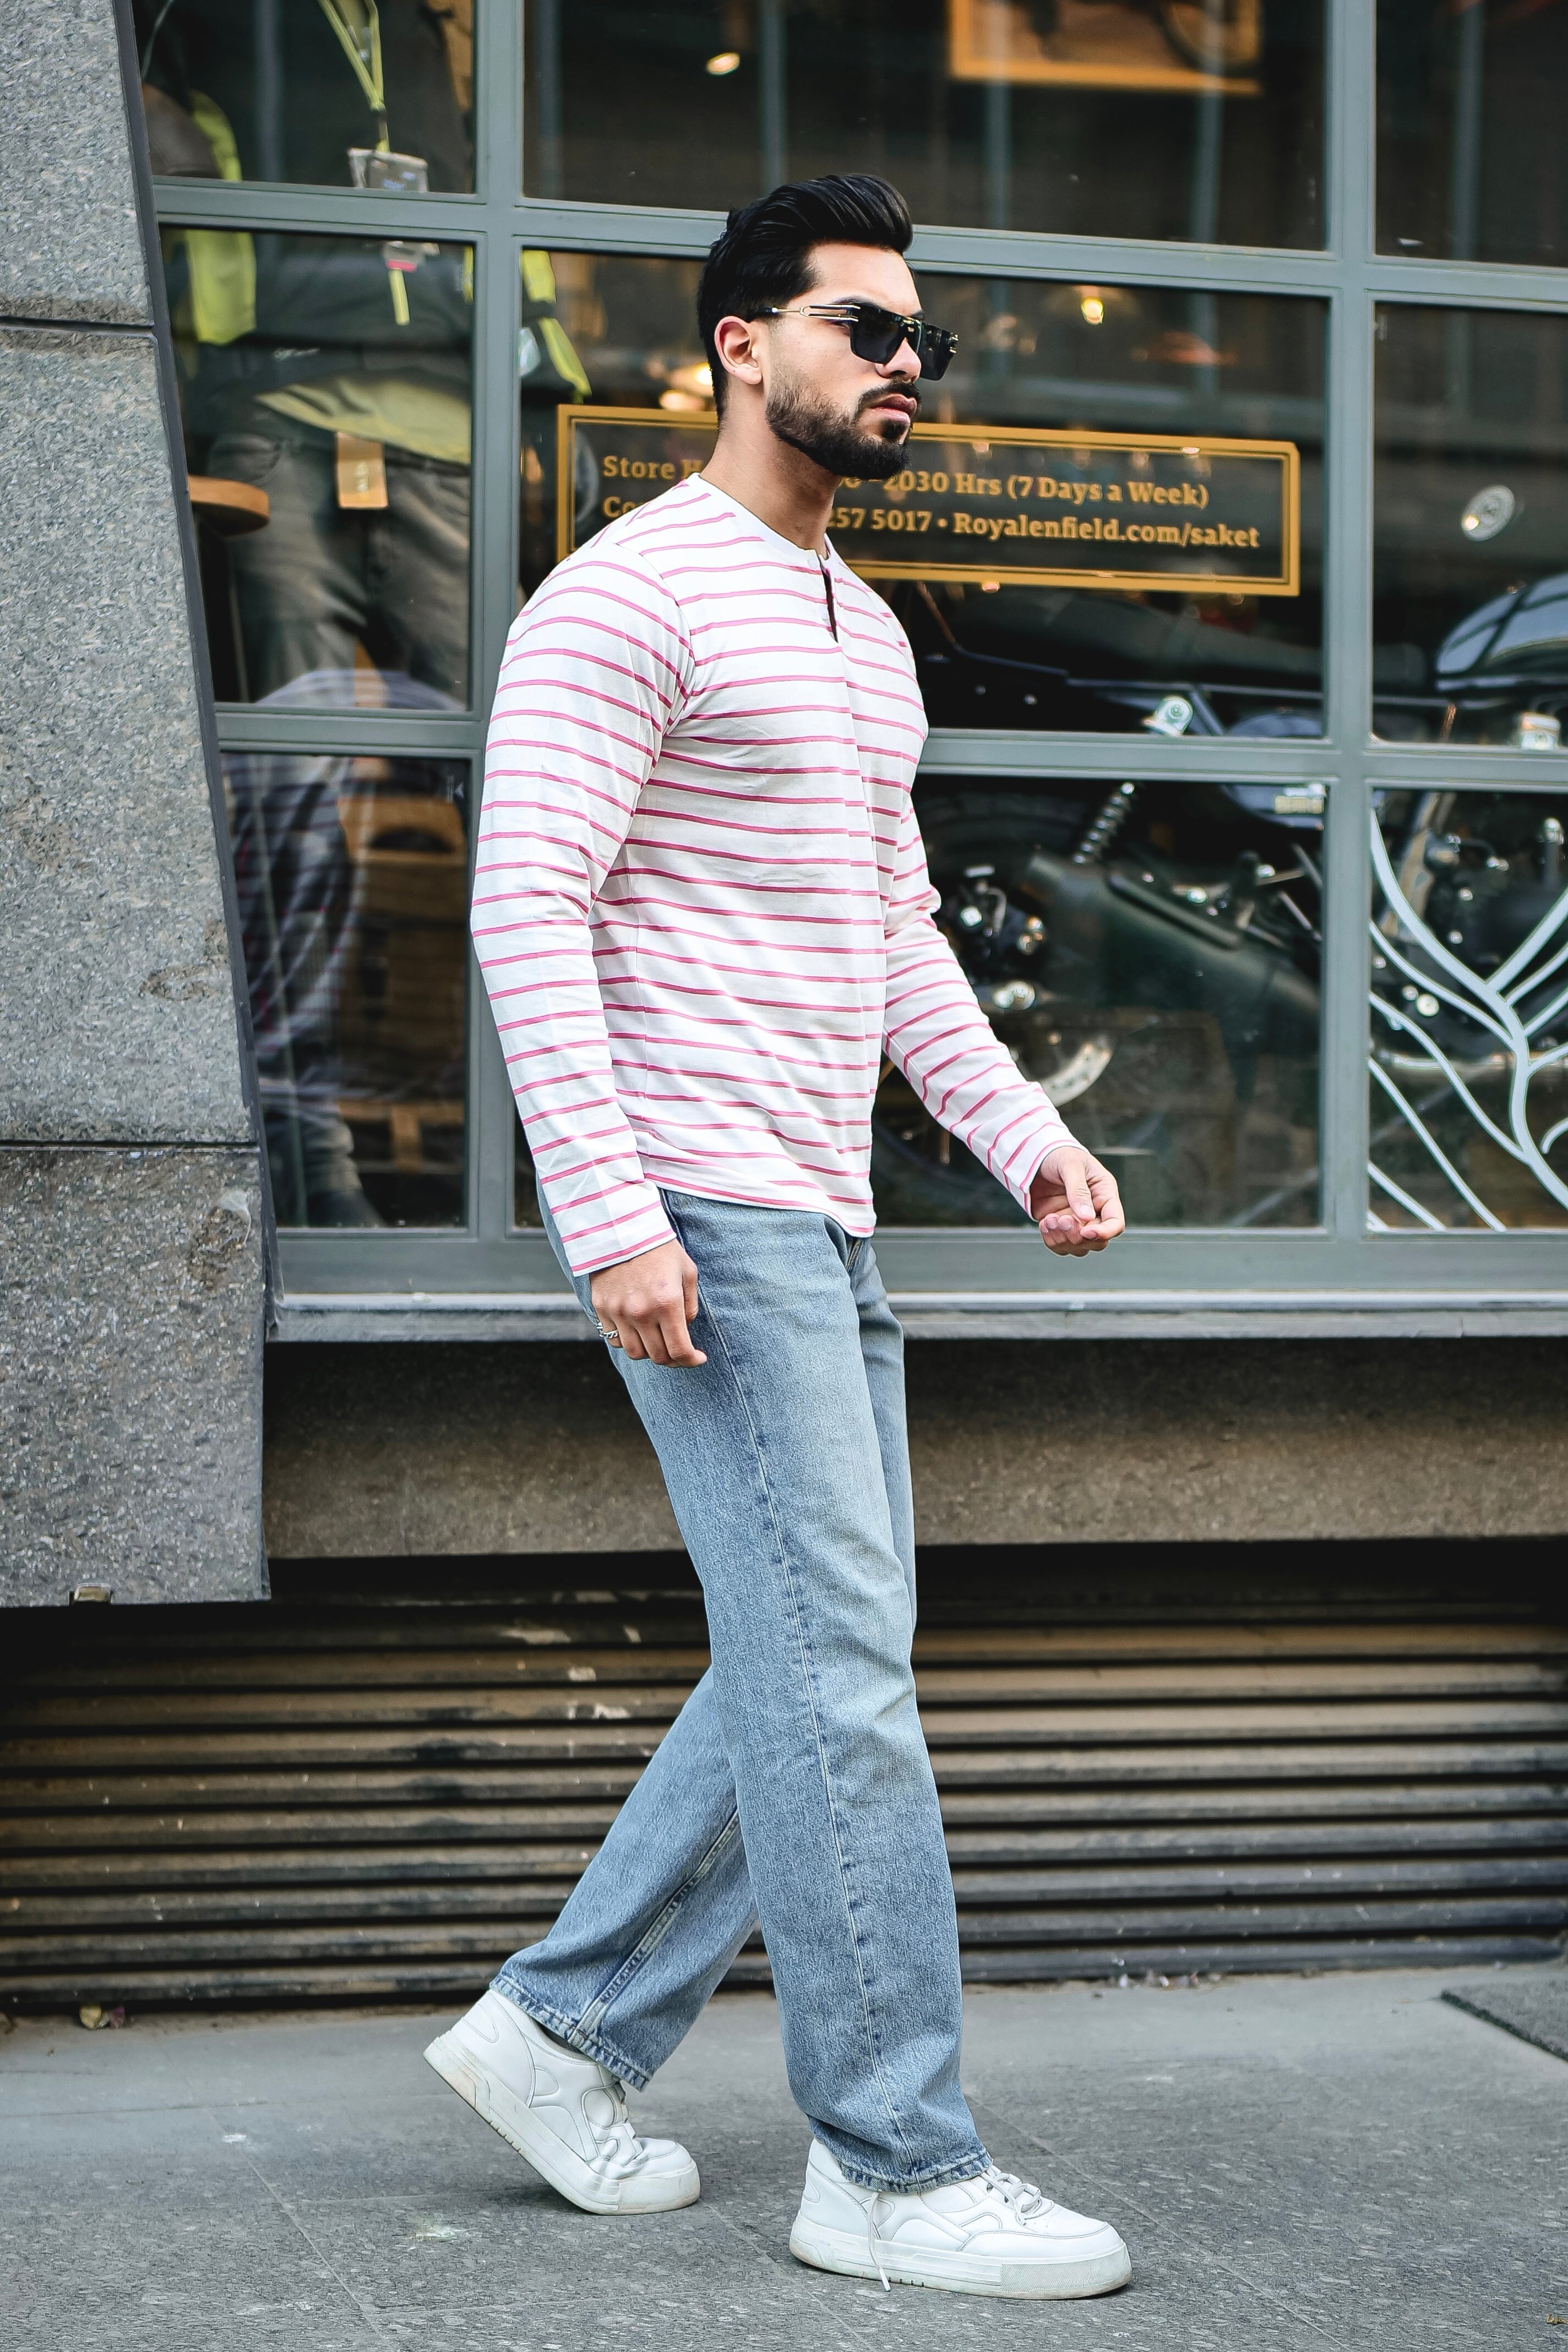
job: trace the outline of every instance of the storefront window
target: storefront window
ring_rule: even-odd
[[[1490,1231],[1568,1225],[1568,877],[1563,857],[1568,792],[1525,794],[1424,789],[1380,793],[1373,848],[1375,880],[1372,940],[1372,1223],[1375,1231]]]
[[[1568,696],[1568,490],[1561,461],[1568,370],[1568,320],[1511,313],[1391,307],[1379,313],[1376,415],[1375,661],[1376,733],[1388,740],[1560,750]]]
[[[314,706],[460,709],[468,699],[470,488],[472,268],[468,247],[179,227],[163,231],[163,249],[216,691],[220,700],[268,704],[294,682],[310,679]]]
[[[1545,1280],[1537,1233],[1568,1225],[1568,918],[1563,872],[1568,709],[1568,310],[1542,276],[1448,308],[1433,261],[1568,265],[1568,198],[1551,112],[1568,64],[1568,5],[1380,0],[1346,26],[1378,47],[1376,216],[1361,167],[1365,90],[1333,140],[1325,119],[1324,0],[521,0],[487,18],[476,0],[132,0],[163,254],[286,1278],[301,1289],[531,1290],[554,1280],[500,1055],[467,1035],[466,804],[508,626],[564,555],[707,465],[718,424],[694,299],[713,216],[789,178],[865,169],[901,189],[936,266],[916,270],[926,314],[959,338],[891,481],[844,483],[829,533],[908,633],[933,735],[914,790],[944,928],[998,1037],[1120,1177],[1133,1233],[1096,1282],[1228,1286],[1424,1283],[1430,1246],[1479,1282],[1504,1229],[1519,1284]],[[888,1069],[873,1117],[873,1186],[900,1282],[1031,1287],[1040,1273],[1027,1223]],[[1349,371],[1329,425],[1325,361],[1369,323],[1364,253],[1379,247],[1374,386]],[[1366,534],[1372,538],[1372,718],[1347,690],[1363,676]],[[1324,992],[1348,1070],[1321,1067]],[[476,32],[505,65],[475,94]],[[1323,865],[1327,807],[1350,824]],[[1372,1148],[1360,1120],[1369,1053]]]
[[[1378,0],[1378,249],[1400,256],[1552,264],[1568,263],[1568,181],[1561,167],[1562,94],[1568,80],[1568,13],[1551,0]]]
[[[875,581],[909,632],[933,725],[1310,738],[1321,733],[1321,308],[1315,303],[931,274],[922,290],[929,313],[958,330],[959,353],[940,388],[929,388],[908,471],[890,484],[847,488],[832,525],[841,553]],[[710,386],[693,319],[696,265],[561,254],[534,257],[541,314],[524,335],[523,588],[531,591],[561,553],[707,461],[715,431]],[[585,400],[640,415],[558,433],[556,407]],[[557,469],[565,450],[574,473],[564,505]]]
[[[450,1226],[463,1222],[468,866],[463,764],[448,761],[258,752],[228,754],[226,778],[267,1146],[279,1223],[297,1227]],[[295,712],[321,707],[305,683],[279,698]]]
[[[1116,1172],[1131,1225],[1250,1227],[1310,1224],[1316,1222],[1322,791],[1263,786],[1048,784],[1023,792],[987,785],[961,793],[934,778],[916,796],[931,874],[943,902],[938,918],[1000,1039],[1062,1110],[1074,1134]],[[891,1225],[1022,1224],[1024,1216],[989,1174],[937,1125],[897,1071],[888,1069],[877,1097],[872,1174],[880,1222]]]
[[[469,190],[472,186],[473,0],[132,0],[153,171],[163,176],[357,186],[397,194]]]
[[[729,209],[784,181],[851,167],[880,172],[903,188],[917,219],[967,226],[1287,246],[1321,242],[1321,0],[698,0],[684,6],[641,10],[620,0],[528,0],[524,181],[531,195]]]

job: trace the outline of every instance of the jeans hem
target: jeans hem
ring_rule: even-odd
[[[548,2003],[522,1997],[517,1983],[503,1971],[491,1980],[490,1989],[504,1996],[544,2030],[583,2055],[602,2065],[633,2089],[645,2090],[651,2076],[598,2034],[585,2032],[578,2023]]]
[[[931,2167],[900,2178],[879,2177],[840,2157],[822,2134],[817,2134],[833,2157],[845,2180],[866,2190],[889,2194],[914,2194],[982,2177],[988,2168],[991,2161],[984,2149],[977,2147],[973,2156],[936,2167]]]

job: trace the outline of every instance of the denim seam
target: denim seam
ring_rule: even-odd
[[[797,1591],[766,1467],[764,1452],[743,1382],[721,1325],[710,1307],[705,1314],[722,1353],[749,1430],[799,1646],[816,1750],[860,1991],[868,2045],[890,2126],[903,2147],[909,2146],[884,2071],[870,1990],[867,1979],[857,1906],[849,1883],[837,1811],[822,1735],[812,1655],[800,1612]]]
[[[491,1981],[490,1987],[558,2040],[608,2070],[614,2076],[639,2091],[646,2088],[650,2076],[600,2035],[587,2034],[566,2013],[536,1998],[522,1999],[517,1980],[508,1975],[504,1968]]]
[[[984,2150],[977,2145],[977,2156],[894,2180],[874,2178],[833,2151],[837,2165],[846,2179],[865,2189],[889,2194],[913,2194],[983,2177],[990,2163]]]
[[[595,2032],[610,2006],[661,1943],[674,1925],[688,1896],[711,1872],[724,1850],[739,1834],[739,1815],[733,1811],[700,1861],[677,1889],[615,1975],[585,2009],[578,2029],[585,2033]]]

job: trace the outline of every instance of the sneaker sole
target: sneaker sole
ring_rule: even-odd
[[[929,2256],[918,2269],[884,2253],[883,2269],[889,2283],[1008,2299],[1085,2300],[1119,2290],[1131,2281],[1131,2259],[1124,2246],[1115,2253],[1077,2261],[983,2263],[966,2256]],[[862,2236],[831,2230],[804,2228],[797,2222],[789,2241],[791,2254],[806,2265],[839,2274],[876,2280],[881,2277]]]
[[[450,2032],[437,2037],[423,2053],[426,2063],[489,2125],[553,2188],[578,2209],[602,2217],[678,2210],[698,2201],[701,2183],[695,2164],[665,2183],[646,2182],[630,2181],[610,2197],[577,2157],[512,2094],[493,2079],[470,2052]]]

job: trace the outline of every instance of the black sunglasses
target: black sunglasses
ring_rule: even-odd
[[[875,365],[884,365],[907,342],[918,356],[921,377],[937,381],[944,374],[957,349],[957,332],[932,325],[920,318],[901,315],[865,302],[850,302],[833,305],[807,305],[794,310],[769,308],[753,314],[760,317],[778,318],[795,316],[817,319],[848,327],[851,350],[857,356]]]

